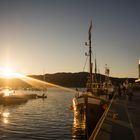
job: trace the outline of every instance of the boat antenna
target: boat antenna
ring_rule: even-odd
[[[109,80],[109,75],[110,71],[108,66],[107,65],[106,63],[105,66],[105,77],[106,75],[105,81],[108,82]]]
[[[95,59],[95,77],[94,75],[95,79],[95,82],[97,82],[97,66],[96,57]]]

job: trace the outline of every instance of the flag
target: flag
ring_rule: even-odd
[[[89,40],[91,40],[91,35],[92,23],[92,19],[91,21],[89,29],[89,33],[88,31],[89,35]]]

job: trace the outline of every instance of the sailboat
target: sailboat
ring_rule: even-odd
[[[43,99],[47,98],[46,91],[47,93],[46,83],[42,88],[42,95],[37,95],[37,98],[42,98]],[[45,75],[43,71],[43,80],[45,83]]]
[[[72,101],[73,102],[74,120],[78,120],[76,121],[82,120],[83,125],[84,123],[85,135],[85,139],[88,139],[90,136],[92,132],[95,127],[101,116],[105,110],[106,104],[107,106],[107,101],[101,98],[100,97],[101,89],[101,85],[96,79],[96,78],[95,74],[93,79],[92,67],[93,67],[92,59],[91,38],[91,34],[92,24],[92,20],[91,22],[88,33],[89,35],[89,43],[85,43],[88,44],[89,48],[88,57],[89,55],[89,77],[86,86],[86,91],[81,94],[80,94],[78,90],[75,96]]]

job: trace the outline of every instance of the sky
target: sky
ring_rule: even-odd
[[[0,0],[0,67],[9,66],[14,68],[16,72],[24,74],[39,74],[46,73],[69,72],[73,72],[88,71],[88,69],[83,70],[86,59],[85,53],[89,49],[84,45],[88,40],[88,31],[90,24],[91,19],[93,24],[92,33],[92,41],[93,57],[97,59],[98,72],[104,74],[106,63],[110,69],[110,75],[116,77],[138,77],[138,61],[140,58],[140,0]]]

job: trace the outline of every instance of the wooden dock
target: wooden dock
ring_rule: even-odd
[[[95,138],[95,134],[90,137],[90,140],[140,140],[140,91],[134,91],[134,96],[133,96],[131,101],[130,102],[126,95],[121,97],[122,98],[115,97],[104,120],[103,119],[103,123],[99,126],[97,127],[100,127],[99,131],[96,132],[96,136]]]

